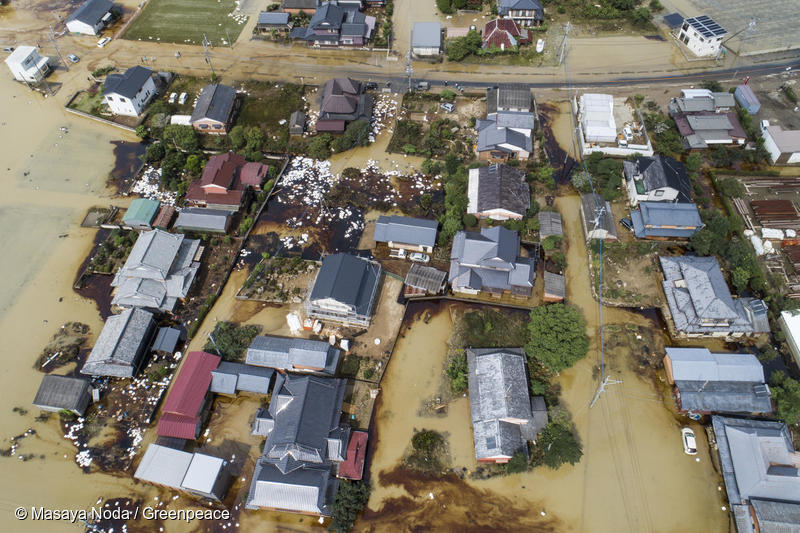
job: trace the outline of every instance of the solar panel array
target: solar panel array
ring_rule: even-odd
[[[705,38],[710,38],[716,36],[721,36],[726,34],[728,32],[707,15],[702,15],[700,16],[687,19],[686,22]]]

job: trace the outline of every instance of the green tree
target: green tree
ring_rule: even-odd
[[[158,161],[164,158],[166,151],[164,144],[159,142],[148,145],[145,151],[145,158],[147,162],[151,162]]]
[[[338,153],[348,150],[356,146],[365,146],[369,144],[369,123],[365,120],[357,120],[348,124],[343,134],[334,140],[331,145],[334,151]]]
[[[697,152],[693,152],[687,157],[685,165],[687,170],[690,174],[696,172],[700,167],[703,161],[703,156]]]
[[[311,139],[307,146],[307,155],[313,159],[324,160],[330,157],[330,145],[333,137],[327,133],[322,133]]]
[[[185,169],[192,174],[196,176],[200,175],[202,171],[204,166],[204,162],[202,158],[196,154],[192,154],[186,158]]]
[[[631,15],[631,19],[634,24],[640,26],[645,26],[650,23],[651,18],[652,18],[650,10],[645,7],[641,7],[634,10]]]
[[[705,80],[700,83],[701,88],[706,89],[713,92],[723,92],[723,87],[719,81],[713,80]]]
[[[581,170],[573,172],[570,179],[573,186],[577,191],[585,193],[590,191],[590,182],[588,174],[585,171]]]
[[[247,140],[245,136],[245,128],[241,125],[237,125],[232,128],[228,134],[228,139],[230,142],[233,149],[238,151],[243,148],[246,144]]]
[[[465,214],[462,219],[464,226],[468,228],[471,228],[476,226],[478,222],[477,218],[474,215],[470,214]]]
[[[468,384],[468,368],[466,355],[462,353],[454,356],[447,368],[446,372],[449,378],[452,392],[456,394],[460,394],[467,390]]]
[[[776,415],[787,424],[796,424],[800,415],[800,383],[787,375],[785,372],[777,371],[772,374],[770,381],[772,396],[776,403]]]
[[[525,347],[528,357],[536,359],[550,371],[557,372],[570,367],[587,354],[589,346],[584,318],[577,308],[560,303],[543,306],[539,306],[532,309],[528,326],[529,339]]]
[[[451,4],[451,0],[436,0],[437,7],[442,13],[446,14],[450,14],[454,12]]]
[[[440,96],[443,100],[450,102],[454,101],[456,97],[456,93],[450,89],[445,89],[441,91]]]
[[[537,445],[544,452],[543,463],[550,467],[555,469],[566,463],[573,464],[579,462],[582,456],[582,449],[580,444],[571,430],[564,422],[553,420],[541,432]]]
[[[163,140],[174,146],[181,150],[189,152],[193,152],[199,150],[199,139],[193,127],[184,125],[175,124],[171,124],[164,127]]]
[[[368,483],[363,481],[356,481],[340,480],[333,507],[333,515],[332,520],[328,527],[329,531],[340,533],[345,533],[351,530],[359,514],[367,504],[370,496],[370,487]]]
[[[506,465],[506,473],[511,474],[523,472],[528,469],[528,463],[526,455],[523,451],[519,451],[514,453]]]
[[[185,157],[183,153],[172,150],[168,150],[161,163],[161,181],[162,185],[168,185],[170,189],[174,190],[177,186],[177,183],[172,183],[178,181],[185,165]]]
[[[733,283],[739,293],[741,293],[745,291],[748,285],[749,281],[751,277],[750,272],[746,269],[740,266],[734,268],[731,275]]]
[[[253,325],[240,325],[230,322],[221,321],[216,324],[212,333],[213,341],[209,338],[204,347],[203,350],[210,353],[219,354],[223,360],[230,361],[243,361],[246,350],[261,330],[261,326]]]
[[[745,196],[746,190],[743,184],[738,179],[731,177],[718,180],[717,185],[718,189],[721,194],[729,198],[741,198]]]
[[[140,125],[136,127],[135,134],[141,139],[145,139],[148,135],[148,131],[147,127],[143,125]]]

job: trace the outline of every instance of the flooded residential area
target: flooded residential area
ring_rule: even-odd
[[[744,0],[732,0],[726,10],[704,0],[542,2],[535,0],[312,0],[80,1],[0,0],[0,149],[4,192],[0,197],[0,326],[5,364],[0,374],[0,527],[1,531],[174,532],[644,532],[775,533],[800,529],[800,194],[799,54],[791,2],[755,3],[766,15],[750,18]]]

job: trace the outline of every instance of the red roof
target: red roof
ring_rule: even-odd
[[[508,49],[516,45],[512,40],[516,40],[518,44],[526,42],[530,40],[530,30],[522,30],[519,26],[513,19],[507,18],[502,19],[498,18],[488,22],[485,26],[483,34],[485,43],[490,47],[503,48]]]
[[[345,120],[324,120],[320,121],[318,120],[316,124],[316,131],[327,131],[340,132],[344,131],[345,127]]]
[[[231,190],[218,193],[204,189],[198,181],[195,181],[190,184],[185,195],[185,200],[191,204],[205,204],[209,206],[219,205],[222,206],[237,206],[241,204],[243,194],[243,190]]]
[[[268,166],[257,162],[247,162],[242,168],[240,172],[240,181],[243,185],[247,185],[259,188],[262,184],[267,174]]]
[[[211,185],[228,189],[232,188],[236,177],[240,168],[244,166],[247,162],[243,157],[233,152],[229,152],[224,154],[212,156],[209,160],[204,169],[202,177],[200,181],[201,185],[205,187]]]
[[[174,381],[163,408],[164,412],[168,412],[190,416],[195,416],[199,411],[212,379],[211,371],[217,368],[220,361],[220,357],[206,352],[197,351],[189,352]]]
[[[351,434],[346,454],[345,461],[339,464],[338,477],[354,480],[358,480],[362,479],[365,461],[368,433],[360,431],[356,431]]]
[[[193,440],[197,438],[198,425],[200,421],[200,417],[188,417],[170,413],[166,413],[161,416],[158,422],[157,429],[157,434],[162,437],[166,437],[179,438],[189,440]]]

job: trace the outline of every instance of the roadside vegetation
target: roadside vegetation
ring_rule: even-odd
[[[211,335],[202,349],[207,352],[220,355],[224,361],[240,362],[244,362],[247,349],[254,339],[261,331],[261,326],[255,325],[241,325],[231,322],[222,321],[217,323]]]

